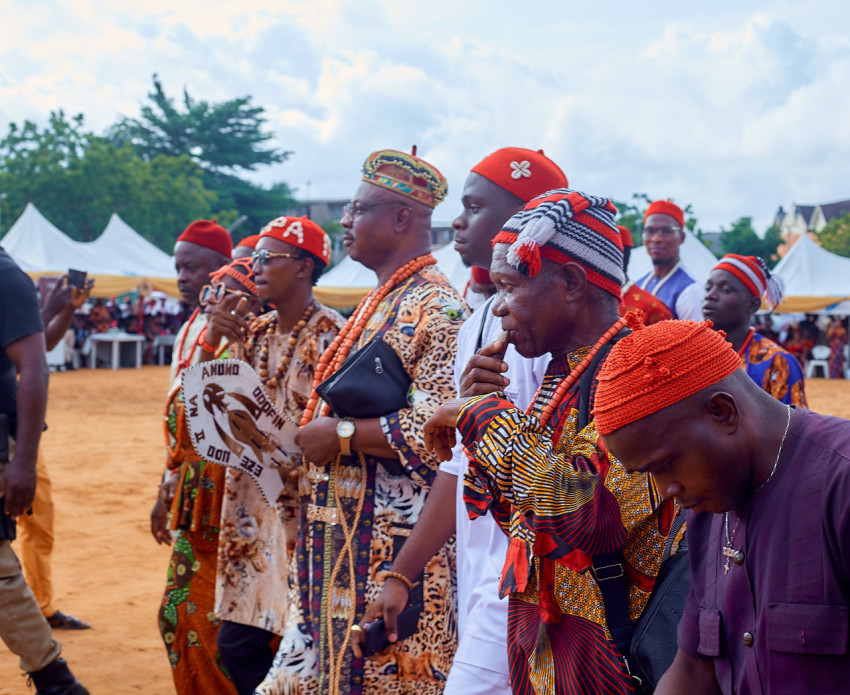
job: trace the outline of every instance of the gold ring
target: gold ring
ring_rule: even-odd
[[[360,633],[364,632],[362,628],[357,624],[354,624],[350,629],[351,632],[360,632]]]

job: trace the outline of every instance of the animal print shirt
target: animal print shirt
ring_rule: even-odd
[[[282,635],[288,604],[288,574],[296,539],[299,502],[296,485],[286,484],[274,507],[268,505],[251,477],[229,466],[226,475],[219,537],[215,611],[218,618],[256,627]],[[270,391],[270,395],[284,415],[297,425],[310,396],[315,366],[344,323],[344,319],[335,311],[319,304],[298,337],[292,357],[282,383]],[[270,312],[255,319],[250,325],[248,340],[234,350],[234,356],[247,362],[257,369],[263,344],[269,345],[268,364],[271,373],[280,362],[281,354],[288,349],[289,334],[266,334],[266,328],[277,312]]]
[[[380,418],[383,430],[397,458],[384,458],[354,453],[325,466],[309,465],[299,523],[296,582],[293,587],[290,617],[272,671],[257,692],[266,695],[296,692],[329,694],[389,693],[427,695],[441,693],[452,662],[457,642],[454,539],[441,549],[426,566],[410,596],[410,604],[423,604],[417,632],[391,654],[367,659],[354,659],[350,647],[350,627],[361,619],[367,606],[379,598],[383,577],[419,517],[440,462],[424,448],[423,424],[443,401],[455,397],[453,366],[458,331],[468,309],[443,275],[431,265],[388,294],[369,321],[350,358],[378,334],[397,353],[411,381],[407,399],[409,406]]]

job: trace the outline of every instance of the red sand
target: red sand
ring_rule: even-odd
[[[75,672],[94,695],[123,695],[134,692],[157,695],[174,693],[170,671],[156,623],[156,615],[165,581],[169,550],[156,544],[150,535],[148,516],[154,500],[164,460],[161,414],[168,385],[168,372],[166,367],[146,367],[141,370],[86,370],[52,375],[48,419],[50,429],[44,435],[43,446],[54,488],[56,511],[56,546],[54,554],[54,580],[59,609],[92,622],[93,629],[81,632],[56,631],[65,655]],[[806,384],[810,406],[817,411],[850,418],[850,386],[848,382],[813,379]],[[21,677],[16,658],[0,644],[0,694],[30,693]]]

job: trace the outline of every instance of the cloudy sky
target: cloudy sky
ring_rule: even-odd
[[[543,149],[564,168],[573,187],[623,200],[638,192],[691,204],[703,230],[715,230],[742,215],[754,216],[759,232],[769,224],[778,205],[826,202],[850,197],[850,3],[845,0],[769,1],[716,0],[710,3],[616,0],[506,2],[502,0],[359,0],[352,2],[325,0],[0,0],[0,133],[13,121],[34,120],[43,124],[52,108],[85,113],[88,125],[101,132],[121,115],[136,116],[156,72],[172,96],[185,86],[194,97],[218,101],[250,94],[265,109],[278,146],[295,152],[288,162],[260,173],[261,181],[284,180],[310,198],[351,196],[358,182],[360,163],[371,150],[386,147],[408,149],[412,144],[449,179],[449,199],[436,211],[436,219],[450,220],[458,210],[460,193],[467,170],[495,148],[511,145]]]

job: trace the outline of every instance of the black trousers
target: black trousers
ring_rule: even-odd
[[[262,682],[271,667],[275,654],[271,648],[271,642],[277,637],[274,633],[256,627],[223,620],[219,627],[217,642],[220,657],[230,676],[239,695],[253,695],[257,686]]]

